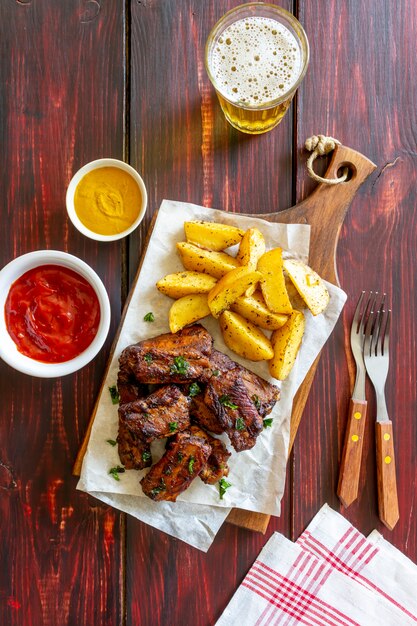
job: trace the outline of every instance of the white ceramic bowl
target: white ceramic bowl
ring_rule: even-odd
[[[4,267],[0,272],[0,358],[16,370],[32,376],[44,378],[53,378],[70,374],[80,369],[92,360],[100,350],[107,336],[110,323],[111,311],[109,299],[105,288],[100,278],[88,264],[74,256],[61,251],[47,250],[39,250],[19,256]],[[21,275],[33,268],[48,264],[61,266],[71,269],[86,279],[93,288],[99,300],[100,312],[100,321],[97,333],[91,344],[80,354],[71,360],[59,363],[44,363],[30,358],[20,353],[7,330],[4,312],[5,303],[11,286]]]
[[[146,212],[147,204],[147,191],[143,180],[134,168],[120,160],[109,158],[102,158],[88,163],[78,170],[71,180],[68,187],[66,195],[66,206],[68,215],[72,223],[81,233],[90,238],[99,241],[114,241],[122,238],[134,231],[141,222]],[[99,234],[87,228],[80,220],[75,212],[74,201],[75,190],[78,184],[86,174],[95,169],[99,169],[104,167],[116,167],[125,171],[131,175],[138,185],[141,192],[142,204],[138,216],[129,228],[122,232],[114,235],[105,235]]]

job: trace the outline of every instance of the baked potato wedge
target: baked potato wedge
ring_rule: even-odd
[[[240,242],[244,235],[244,231],[236,227],[214,222],[200,221],[193,221],[189,222],[184,222],[184,230],[187,241],[201,247],[215,251],[220,251],[225,249]]]
[[[208,304],[213,316],[218,318],[223,311],[230,308],[230,305],[252,285],[256,285],[261,277],[261,273],[246,266],[233,269],[222,277],[216,284],[208,294]]]
[[[274,352],[270,341],[259,328],[238,314],[230,311],[224,311],[220,316],[219,321],[222,334],[225,344],[233,351],[244,358],[254,361],[268,360],[273,358]]]
[[[263,235],[257,228],[250,228],[245,233],[241,241],[236,257],[242,266],[246,265],[256,270],[258,259],[265,253],[266,247]],[[251,286],[247,291],[245,295],[250,296],[254,293],[255,287]]]
[[[274,354],[272,359],[269,362],[269,370],[271,375],[278,380],[285,380],[288,376],[295,362],[301,343],[304,332],[305,325],[304,314],[294,309],[285,325],[272,333],[271,342]]]
[[[188,242],[178,242],[177,248],[183,264],[186,270],[201,272],[207,274],[216,278],[220,278],[230,271],[240,266],[238,261],[233,257],[223,252],[212,251],[206,250]]]
[[[318,274],[307,265],[300,261],[291,259],[287,259],[283,263],[284,268],[298,292],[313,315],[315,316],[323,312],[326,308],[329,302],[330,298],[329,294],[324,282]]]
[[[186,326],[195,322],[211,314],[207,302],[207,294],[191,294],[180,298],[173,303],[169,312],[169,325],[171,333],[175,333]]]
[[[252,296],[241,296],[231,305],[230,309],[261,328],[268,330],[274,330],[279,328],[285,324],[288,319],[288,315],[280,314],[271,312],[267,307],[260,291],[256,291]]]
[[[288,295],[285,284],[285,279],[283,271],[282,249],[278,247],[269,251],[262,255],[258,261],[257,270],[263,275],[260,282],[262,293],[268,308],[274,313],[289,314],[293,311]]]
[[[285,278],[285,283],[288,295],[293,309],[302,310],[307,308],[306,305],[286,272],[284,272]]]
[[[157,289],[162,293],[172,298],[177,299],[187,295],[203,293],[208,293],[217,282],[215,278],[207,274],[193,271],[184,271],[166,275],[156,283]]]

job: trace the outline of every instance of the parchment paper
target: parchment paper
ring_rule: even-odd
[[[120,464],[117,448],[107,444],[107,439],[116,439],[118,428],[118,406],[112,404],[108,388],[116,383],[119,355],[127,345],[169,331],[168,312],[173,300],[158,292],[154,285],[163,275],[184,269],[174,247],[176,242],[184,240],[183,222],[189,220],[210,220],[236,225],[243,229],[257,226],[265,237],[267,250],[280,245],[284,250],[284,256],[308,260],[309,240],[309,225],[274,224],[252,217],[246,217],[184,203],[164,200],[161,205],[136,288],[130,304],[99,403],[82,469],[81,477],[77,487],[167,533],[206,551],[232,506],[273,515],[280,515],[280,501],[284,492],[291,412],[294,395],[316,357],[331,333],[347,298],[342,290],[328,283],[330,302],[324,314],[314,317],[305,309],[306,327],[302,345],[296,363],[287,380],[281,384],[281,398],[268,417],[273,419],[272,426],[261,433],[254,448],[238,454],[232,450],[226,435],[222,438],[233,454],[229,460],[230,472],[227,480],[233,485],[225,493],[223,500],[219,498],[218,485],[207,485],[197,478],[175,503],[153,502],[143,494],[138,480],[149,470],[138,471],[132,470],[120,475],[119,483],[108,473],[110,468]],[[269,374],[267,364],[246,361],[229,350],[223,342],[217,321],[206,317],[202,323],[214,338],[214,346],[235,360],[271,382],[278,384]],[[164,452],[164,441],[151,444],[154,463]],[[142,319],[150,310],[156,315],[153,324]]]

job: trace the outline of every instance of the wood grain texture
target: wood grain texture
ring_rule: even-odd
[[[297,143],[300,147],[307,136],[319,132],[331,135],[364,153],[379,166],[366,185],[359,191],[342,228],[337,254],[340,283],[348,295],[343,317],[343,326],[339,324],[324,351],[294,449],[294,536],[299,534],[324,502],[338,509],[366,534],[375,527],[415,561],[417,556],[417,527],[415,521],[417,471],[414,451],[417,439],[416,404],[413,382],[416,376],[416,329],[413,321],[417,314],[417,301],[413,288],[413,256],[417,241],[415,190],[417,175],[416,130],[417,126],[416,111],[417,85],[413,79],[410,61],[414,54],[417,26],[417,8],[414,2],[404,1],[395,4],[373,0],[366,3],[337,0],[324,9],[321,0],[299,1],[299,18],[312,40],[310,69],[299,93],[297,113]],[[363,468],[358,499],[346,511],[341,508],[335,494],[349,400],[353,387],[355,370],[349,346],[350,326],[359,292],[367,289],[387,291],[396,319],[393,329],[393,349],[390,355],[391,364],[386,388],[388,412],[398,416],[394,425],[396,433],[398,494],[402,518],[391,533],[378,520],[374,434],[375,404],[371,387],[367,388],[368,416],[364,439]],[[315,184],[304,177],[304,163],[300,153],[297,157],[297,200],[305,197]],[[326,37],[317,37],[315,33],[326,33]]]
[[[376,423],[376,452],[377,474],[378,502],[379,517],[383,524],[390,530],[394,528],[398,521],[399,517],[399,510],[396,479],[396,470],[393,431],[393,425],[391,421]]]
[[[0,170],[1,266],[16,256],[34,249],[57,248],[79,256],[95,268],[109,289],[113,312],[111,334],[116,330],[120,308],[121,247],[100,245],[84,238],[70,224],[65,212],[65,191],[72,174],[85,162],[101,156],[121,157],[123,153],[123,95],[124,91],[123,8],[118,1],[102,2],[33,0],[28,2],[3,2],[0,7],[0,104],[1,108],[0,137],[2,160]],[[109,341],[95,361],[77,374],[56,380],[32,379],[0,364],[1,417],[0,422],[0,530],[2,538],[0,552],[0,623],[9,626],[56,626],[66,624],[104,624],[111,626],[121,621],[123,584],[122,561],[122,515],[76,490],[70,469],[87,422],[102,375]]]
[[[225,120],[204,69],[204,46],[211,27],[229,9],[240,4],[239,0],[165,2],[161,0],[131,2],[132,23],[131,34],[131,163],[138,169],[148,186],[149,206],[148,215],[141,228],[130,238],[129,277],[133,280],[152,214],[164,198],[186,201],[229,211],[248,213],[272,212],[292,206],[292,108],[276,131],[254,138],[242,134],[230,127]],[[127,566],[126,571],[127,623],[148,626],[167,623],[176,626],[192,623],[196,626],[214,623],[272,531],[278,529],[288,535],[290,531],[290,509],[287,503],[280,518],[271,523],[265,536],[226,524],[206,555],[133,520],[127,519]],[[143,598],[144,585],[153,590],[152,602]],[[285,1],[280,4],[291,11],[293,3]],[[152,554],[152,564],[148,568],[145,560]],[[221,584],[213,583],[220,578]]]
[[[130,239],[130,253],[129,276],[132,283],[153,212],[164,198],[191,202],[232,212],[257,213],[278,211],[292,205],[292,108],[280,125],[277,134],[267,133],[256,138],[238,132],[226,122],[204,68],[204,45],[212,26],[226,11],[239,4],[239,0],[217,0],[213,2],[202,2],[198,0],[183,0],[174,3],[163,0],[131,2],[132,23],[131,36],[131,107],[130,116],[131,162],[143,176],[148,186],[148,214],[138,231]],[[291,1],[280,2],[284,8],[291,9]]]
[[[393,314],[391,361],[386,390],[388,411],[394,417],[400,520],[391,532],[378,519],[374,429],[375,403],[370,389],[359,498],[346,511],[339,509],[365,534],[375,527],[410,557],[417,560],[416,488],[417,404],[415,396],[417,299],[413,287],[417,233],[415,193],[417,178],[417,87],[414,75],[417,8],[412,0],[370,0],[364,4],[353,0],[283,0],[277,3],[298,14],[311,43],[311,64],[291,110],[277,129],[261,137],[247,137],[227,126],[203,68],[203,46],[211,26],[227,10],[242,0],[129,0],[120,3],[115,0],[4,0],[0,5],[0,59],[1,231],[0,264],[34,248],[56,247],[76,254],[95,267],[109,290],[113,314],[110,339],[96,360],[78,374],[56,381],[29,379],[0,364],[1,419],[0,424],[0,563],[0,623],[9,626],[124,624],[122,515],[77,492],[69,472],[102,378],[106,356],[120,315],[120,280],[132,284],[152,214],[164,197],[258,215],[284,209],[307,197],[316,185],[305,176],[304,140],[313,133],[327,133],[366,155],[380,167],[355,197],[342,229],[337,253],[339,280],[349,296],[342,319],[325,348],[308,399],[288,469],[281,519],[272,519],[265,536],[225,524],[206,555],[132,519],[127,519],[126,605],[128,626],[185,625],[206,626],[215,622],[273,530],[295,539],[325,501],[337,509],[336,485],[354,369],[348,341],[350,324],[359,292],[378,288],[387,291]],[[128,264],[124,265],[123,244],[97,244],[80,236],[69,223],[64,210],[64,192],[71,175],[83,163],[96,157],[129,155],[131,161],[143,175],[149,191],[149,210],[144,224],[127,242]],[[129,84],[125,84],[125,29],[128,34]],[[124,120],[131,130],[123,136]]]
[[[345,508],[349,507],[358,496],[359,482],[361,472],[363,443],[366,421],[367,405],[367,401],[356,401],[351,398],[349,406],[343,451],[341,460],[337,493],[340,500]]]

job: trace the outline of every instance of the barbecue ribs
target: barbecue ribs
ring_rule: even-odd
[[[257,437],[263,429],[263,416],[270,412],[279,397],[279,390],[256,375],[237,364],[222,353],[213,350],[211,358],[212,370],[217,375],[213,375],[207,385],[203,399],[207,410],[215,417],[221,429],[227,433],[235,450],[239,452],[251,448],[255,445]]]
[[[119,406],[119,420],[124,423],[129,430],[143,441],[149,443],[154,440],[167,437],[187,428],[189,424],[189,414],[188,401],[177,385],[166,385],[144,398]]]
[[[141,481],[143,491],[147,496],[156,501],[165,500],[175,502],[177,498],[191,483],[200,473],[205,465],[211,453],[211,446],[200,438],[181,432],[177,441],[171,443],[163,456],[151,469]]]
[[[190,430],[191,435],[196,436],[204,440],[211,446],[212,450],[206,464],[203,468],[200,474],[200,478],[207,484],[214,484],[229,474],[229,467],[227,462],[231,454],[226,448],[222,441],[213,437],[195,425],[191,425]]]
[[[198,474],[205,483],[213,484],[229,473],[227,461],[230,455],[223,443],[206,432],[227,433],[234,449],[238,452],[252,448],[263,427],[263,419],[272,409],[279,397],[278,388],[236,363],[226,355],[212,348],[213,340],[207,331],[198,323],[173,334],[167,333],[129,346],[121,353],[118,385],[120,398],[118,443],[121,462],[128,469],[143,469],[152,463],[149,443],[156,439],[168,438],[165,454],[141,481],[143,492],[152,499],[174,501],[191,483]],[[157,385],[151,393],[145,385]]]
[[[183,329],[176,334],[168,333],[137,343],[126,348],[122,353],[119,360],[120,369],[140,383],[156,384],[171,383],[185,383],[192,380],[207,381],[211,374],[209,357],[212,349],[213,340],[209,333],[198,323]]]
[[[126,469],[134,469],[138,470],[143,469],[152,465],[152,457],[149,444],[144,442],[140,439],[128,429],[124,421],[120,420],[119,423],[119,430],[117,438],[119,458],[122,464]]]

